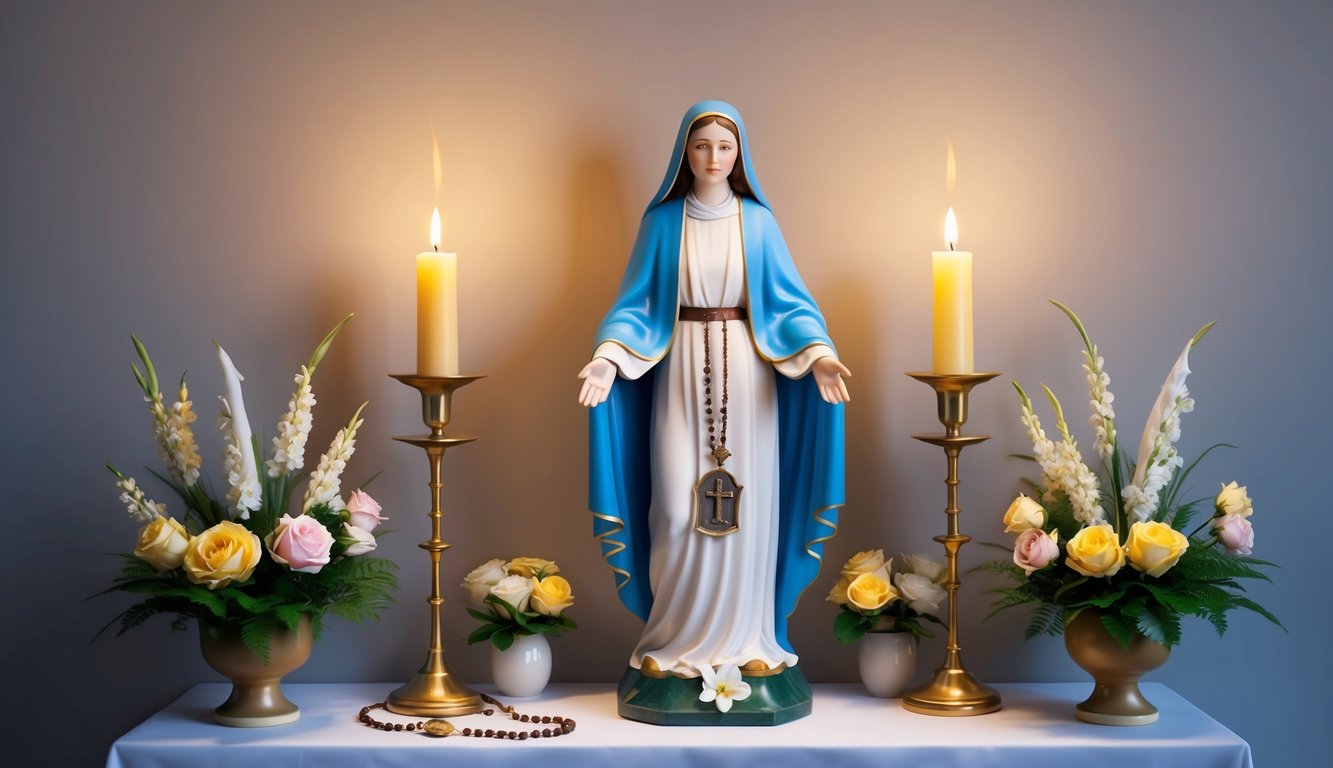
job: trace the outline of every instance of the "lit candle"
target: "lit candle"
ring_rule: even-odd
[[[440,253],[441,230],[439,209],[435,208],[431,224],[431,239],[434,250],[417,254],[417,371],[419,375],[438,376],[458,375],[457,268],[457,254],[452,252]]]
[[[954,250],[958,238],[956,218],[953,209],[949,207],[945,225],[945,238],[950,250],[932,252],[934,288],[933,372],[945,374],[973,373],[972,266],[972,253]]]

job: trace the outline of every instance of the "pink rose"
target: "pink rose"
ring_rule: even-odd
[[[264,540],[271,555],[276,562],[289,566],[292,570],[305,573],[318,573],[330,560],[330,552],[335,540],[332,534],[318,521],[307,515],[300,515],[294,518],[285,514],[279,521],[273,532]]]
[[[346,509],[350,516],[349,522],[354,526],[368,532],[372,530],[388,518],[380,515],[382,508],[370,495],[359,489],[351,494],[346,503]]]
[[[1243,555],[1251,555],[1254,542],[1254,535],[1252,526],[1248,519],[1240,514],[1227,514],[1217,519],[1213,526],[1214,532],[1223,546],[1234,554]]]
[[[1029,575],[1053,562],[1059,554],[1057,539],[1058,533],[1048,534],[1039,528],[1029,528],[1018,535],[1012,560]]]

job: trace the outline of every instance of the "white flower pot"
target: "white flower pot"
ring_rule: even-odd
[[[508,650],[501,651],[491,645],[491,664],[493,681],[501,692],[511,697],[523,698],[539,695],[549,681],[552,667],[551,654],[548,638],[543,634],[517,636]]]
[[[860,674],[863,684],[872,695],[885,698],[898,698],[911,683],[915,674],[916,662],[916,645],[910,633],[902,632],[872,632],[865,635],[858,644],[858,661]]]

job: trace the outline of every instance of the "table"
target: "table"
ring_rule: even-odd
[[[375,731],[356,722],[361,706],[381,700],[396,684],[285,684],[284,692],[303,709],[298,723],[273,728],[235,729],[213,724],[210,710],[227,697],[226,683],[200,684],[117,740],[109,750],[107,768],[162,768],[319,766],[323,768],[432,765],[561,768],[565,766],[704,767],[860,766],[1076,768],[1253,768],[1249,744],[1162,684],[1143,683],[1144,694],[1162,711],[1159,723],[1138,727],[1104,727],[1075,721],[1072,708],[1090,692],[1090,683],[995,684],[1004,699],[1002,711],[963,719],[909,714],[894,700],[873,699],[858,685],[814,685],[814,712],[810,717],[778,727],[660,727],[619,719],[612,684],[557,684],[534,699],[506,701],[522,713],[560,715],[576,719],[576,732],[560,738],[520,741],[452,737],[438,740],[416,733]],[[510,727],[507,720],[477,715],[450,720],[458,727]],[[376,719],[408,720],[376,709]]]

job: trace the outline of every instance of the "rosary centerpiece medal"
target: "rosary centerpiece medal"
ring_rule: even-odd
[[[709,328],[712,323],[706,320],[704,324],[704,409],[711,457],[717,462],[717,467],[705,473],[694,489],[696,530],[709,536],[723,536],[739,531],[738,511],[742,489],[736,478],[722,466],[732,453],[726,448],[728,392],[728,340],[727,323],[722,320],[723,336],[723,386],[719,410],[720,422],[720,438],[717,432],[717,422],[713,414],[711,349]]]

